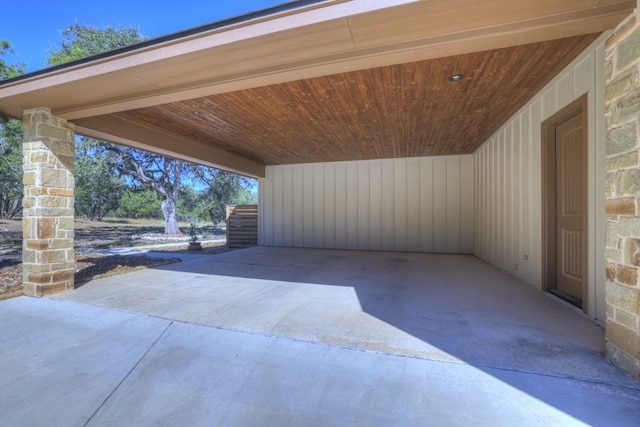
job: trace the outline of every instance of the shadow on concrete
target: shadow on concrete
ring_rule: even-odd
[[[203,261],[200,257],[161,267],[157,271],[184,273],[179,275],[148,277],[151,286],[159,293],[168,292],[175,303],[124,309],[185,321],[183,312],[200,312],[197,323],[235,330],[290,336],[296,339],[415,358],[471,365],[539,400],[589,424],[597,424],[603,420],[590,417],[607,411],[596,397],[585,412],[584,401],[553,395],[553,383],[570,380],[577,391],[585,387],[594,387],[607,394],[618,393],[622,401],[630,396],[628,412],[640,416],[640,385],[622,374],[604,360],[604,330],[573,308],[516,280],[473,256],[275,248],[259,247],[217,255]],[[176,291],[181,282],[195,292]]]

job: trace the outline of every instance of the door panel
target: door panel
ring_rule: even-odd
[[[555,288],[582,303],[586,269],[586,233],[585,222],[587,214],[587,175],[586,140],[584,132],[582,112],[559,124],[556,128],[556,247],[556,259]]]

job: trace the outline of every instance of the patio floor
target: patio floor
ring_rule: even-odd
[[[188,254],[181,263],[94,281],[54,299],[19,298],[0,302],[0,327],[5,335],[0,343],[0,413],[5,425],[106,425],[513,425],[516,420],[519,425],[636,425],[640,417],[640,385],[611,366],[603,357],[605,331],[578,311],[548,295],[536,291],[472,256],[368,252],[257,247],[213,256]]]

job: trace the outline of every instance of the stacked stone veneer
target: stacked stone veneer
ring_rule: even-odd
[[[62,119],[52,116],[50,111],[44,107],[25,111],[23,118],[24,132],[23,154],[24,186],[23,211],[23,280],[25,295],[40,296],[73,288],[74,280],[74,126]]]
[[[606,337],[607,341],[606,352],[610,361],[636,378],[640,379],[640,167],[639,159],[640,149],[640,13],[638,11],[622,23],[606,43],[606,122],[607,126],[606,157],[607,178],[606,185],[607,241],[606,245],[607,271],[606,299],[607,303]]]

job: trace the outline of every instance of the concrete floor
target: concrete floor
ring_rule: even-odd
[[[253,248],[214,256],[190,255],[181,263],[95,281],[53,299],[18,298],[0,303],[0,327],[6,337],[0,344],[0,425],[305,425],[553,425],[640,425],[640,385],[608,364],[603,357],[604,331],[576,310],[546,294],[539,293],[472,256]]]

